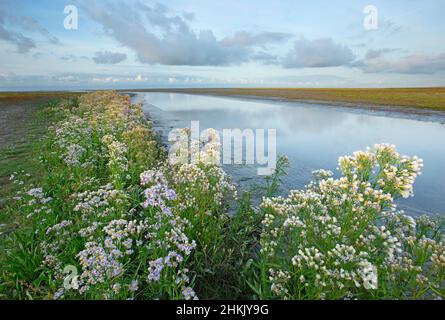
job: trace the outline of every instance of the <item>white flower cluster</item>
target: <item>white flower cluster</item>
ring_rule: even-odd
[[[151,251],[157,251],[161,250],[163,256],[149,261],[148,276],[147,280],[151,283],[160,281],[163,276],[169,272],[165,269],[175,270],[176,284],[182,286],[183,295],[187,298],[196,296],[187,285],[189,284],[189,278],[186,269],[182,268],[185,257],[189,256],[191,252],[197,246],[195,240],[190,241],[185,231],[190,225],[189,221],[178,216],[169,204],[176,199],[176,192],[170,188],[167,180],[162,172],[150,171],[145,171],[140,175],[141,179],[141,185],[147,188],[143,192],[146,199],[141,206],[147,209],[151,219],[146,238],[150,240],[147,244],[147,248]]]
[[[101,217],[112,216],[116,211],[119,207],[119,205],[123,204],[125,200],[125,196],[122,191],[115,189],[111,183],[103,186],[97,190],[87,191],[76,194],[72,197],[78,201],[73,210],[74,212],[78,212],[82,214],[82,219],[90,219],[89,215],[91,214],[95,217]],[[113,203],[117,206],[112,206]]]
[[[207,202],[209,194],[213,196],[213,203],[208,203],[207,207],[221,207],[225,197],[236,197],[236,187],[231,183],[230,178],[221,168],[213,165],[206,165],[202,164],[183,164],[177,165],[177,171],[173,177],[173,181],[176,186],[180,208],[184,210],[188,208],[196,208],[200,203],[200,199],[205,197]]]
[[[176,194],[160,170],[142,171],[140,185],[144,186],[142,207],[139,202],[139,184],[129,184],[141,173],[136,171],[151,161],[155,155],[144,156],[144,146],[152,145],[153,141],[141,141],[137,139],[154,137],[139,105],[132,105],[128,97],[111,92],[97,92],[84,95],[79,99],[79,105],[65,112],[66,119],[53,127],[53,141],[50,152],[43,156],[43,163],[49,167],[59,160],[63,160],[61,168],[66,176],[66,187],[55,190],[63,194],[64,210],[59,216],[43,217],[42,222],[45,226],[40,247],[43,254],[42,266],[53,270],[54,280],[60,283],[64,279],[63,267],[76,259],[82,271],[74,288],[77,293],[84,297],[105,299],[136,296],[142,286],[154,298],[161,298],[173,293],[175,298],[196,298],[184,263],[197,244],[187,236],[191,224],[176,213]],[[34,188],[23,193],[23,202],[33,210],[38,204],[50,202],[51,198],[46,197],[42,188]],[[53,294],[56,299],[74,294],[62,288]],[[176,275],[173,279],[172,272]]]
[[[90,290],[91,286],[107,282],[108,284],[113,283],[111,291],[105,290],[105,295],[118,294],[123,285],[115,278],[125,272],[124,264],[134,252],[135,248],[142,245],[140,242],[148,227],[148,221],[143,221],[119,219],[115,220],[111,220],[102,230],[101,234],[105,235],[104,241],[93,241],[87,242],[83,251],[79,252],[78,256],[83,273],[80,276],[78,292],[83,293]]]
[[[114,183],[118,185],[124,177],[128,168],[128,161],[126,157],[127,150],[127,146],[125,144],[114,139],[112,135],[105,135],[102,139],[102,141],[107,148],[108,152],[108,166],[111,172],[111,177]]]
[[[55,147],[55,152],[60,148],[60,157],[67,166],[81,166],[84,168],[91,164],[91,159],[86,159],[86,153],[87,149],[92,143],[91,137],[92,129],[88,123],[88,122],[76,115],[70,115],[66,121],[60,122],[54,128],[55,140],[53,147]]]
[[[270,289],[276,296],[283,298],[335,299],[353,296],[365,298],[374,297],[379,294],[379,284],[388,281],[396,282],[403,278],[419,281],[427,288],[434,284],[443,286],[443,236],[438,226],[431,222],[432,218],[421,217],[416,220],[395,209],[394,198],[412,195],[412,186],[422,167],[422,161],[416,157],[411,158],[399,155],[392,145],[375,145],[374,150],[356,152],[351,156],[341,157],[338,162],[343,175],[334,180],[332,172],[322,170],[314,172],[317,181],[309,184],[308,189],[291,191],[288,197],[265,198],[261,204],[264,214],[261,244],[261,255],[266,265],[272,266],[269,273]],[[392,290],[406,290],[406,295],[413,294],[418,289],[409,287],[400,288],[400,283],[393,283]],[[386,282],[383,294],[391,285]]]
[[[31,189],[27,189],[24,180],[30,176],[22,172],[21,174],[15,173],[9,178],[14,181],[14,183],[23,187],[16,194],[14,198],[19,204],[22,212],[27,214],[25,216],[29,219],[38,214],[49,214],[53,211],[51,207],[53,198],[49,196],[47,196],[41,187],[32,187]]]
[[[81,163],[81,159],[84,154],[87,150],[81,146],[77,144],[71,144],[67,149],[67,153],[63,160],[68,165],[73,166],[78,165]]]

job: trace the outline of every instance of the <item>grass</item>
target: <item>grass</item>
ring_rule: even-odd
[[[16,191],[18,188],[9,181],[9,177],[12,172],[19,172],[23,170],[33,175],[33,179],[37,179],[42,169],[38,160],[42,136],[46,134],[48,127],[53,120],[51,116],[42,112],[46,106],[57,103],[58,99],[43,99],[39,98],[27,99],[20,99],[16,97],[13,104],[8,99],[8,103],[0,99],[0,111],[3,116],[1,119],[1,125],[3,129],[10,128],[10,130],[1,133],[7,138],[0,145],[0,210],[4,206],[5,198]],[[4,216],[0,216],[0,222],[4,223]]]
[[[315,101],[377,105],[418,108],[421,109],[445,111],[445,87],[438,87],[436,88],[317,88],[313,89],[295,88],[216,88],[184,89],[158,89],[136,90],[133,91],[156,92],[171,92],[214,95],[225,96],[240,96],[251,97],[276,98],[297,101]]]
[[[38,256],[38,244],[35,240],[35,236],[31,231],[31,226],[28,220],[16,212],[9,210],[12,195],[16,194],[20,187],[9,180],[9,176],[14,172],[26,172],[30,174],[29,183],[34,184],[43,178],[43,168],[39,160],[40,153],[43,142],[42,138],[46,135],[48,128],[56,119],[55,115],[44,112],[47,107],[57,105],[61,98],[66,96],[39,95],[35,96],[0,93],[0,120],[2,129],[6,131],[1,133],[7,138],[0,145],[0,225],[0,251],[4,253],[0,255],[0,264],[3,268],[11,270],[18,269],[26,271],[21,279],[17,279],[15,283],[2,283],[0,287],[7,285],[15,287],[15,291],[19,292],[21,287],[26,288],[22,291],[25,296],[19,296],[23,298],[29,298],[38,288],[39,275],[34,274],[40,272],[36,260],[29,257]],[[31,278],[38,279],[32,284],[25,284],[24,279]],[[21,248],[13,251],[14,258],[10,257],[11,248]],[[20,229],[13,238],[9,235]],[[5,297],[0,294],[0,299]]]

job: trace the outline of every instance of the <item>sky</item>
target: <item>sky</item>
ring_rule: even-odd
[[[366,0],[313,0],[309,1],[283,0],[272,1],[254,0],[166,0],[162,1],[128,0],[0,0],[0,90],[30,90],[126,88],[199,87],[388,87],[445,86],[445,0]]]

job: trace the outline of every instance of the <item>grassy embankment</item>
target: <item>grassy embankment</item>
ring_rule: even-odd
[[[340,88],[336,89],[332,88],[326,89],[322,88],[318,89],[288,88],[219,88],[215,89],[211,88],[205,89],[158,89],[136,90],[134,91],[159,92],[171,92],[214,95],[225,96],[237,96],[284,99],[294,101],[318,101],[338,103],[351,103],[361,105],[380,105],[392,107],[406,107],[445,111],[445,87],[440,87],[436,88],[388,88],[380,89],[368,88],[364,89],[358,88]]]
[[[10,179],[10,175],[15,172],[23,172],[29,175],[29,183],[38,183],[44,174],[43,167],[39,161],[42,139],[47,133],[48,127],[59,118],[53,113],[44,112],[48,106],[57,105],[62,98],[74,98],[78,94],[66,93],[16,93],[0,92],[0,99],[0,251],[5,253],[9,246],[6,242],[16,230],[28,228],[29,224],[26,218],[19,213],[8,210],[12,198],[21,187],[13,183]],[[0,264],[5,267],[8,263],[4,254],[0,254]],[[0,298],[5,297],[0,293]]]
[[[7,175],[19,170],[13,177],[14,185],[7,192],[9,200],[0,212],[7,224],[7,231],[2,229],[0,263],[0,297],[24,299],[49,299],[58,297],[95,299],[156,298],[193,298],[194,292],[188,284],[199,290],[201,298],[238,297],[244,294],[243,284],[237,275],[245,258],[241,256],[250,250],[243,249],[251,243],[241,233],[251,233],[251,227],[239,229],[238,223],[256,225],[239,214],[228,226],[222,201],[230,186],[224,173],[216,167],[184,167],[182,171],[165,168],[159,162],[166,158],[139,106],[130,105],[128,98],[109,93],[84,95],[81,101],[71,100],[44,105],[44,123],[24,122],[24,129],[39,128],[35,135],[45,134],[43,139],[32,145],[22,145],[26,150],[15,158],[8,158]],[[75,285],[77,290],[64,290],[64,267],[73,265],[82,273]],[[208,187],[203,194],[201,188],[204,184]],[[162,184],[150,187],[156,181]],[[191,253],[195,258],[188,262]],[[189,273],[186,266],[194,268]],[[46,130],[50,123],[54,126]]]

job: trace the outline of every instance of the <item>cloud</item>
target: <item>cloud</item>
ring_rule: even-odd
[[[399,51],[401,49],[383,48],[381,49],[372,49],[368,50],[365,56],[365,58],[366,60],[378,58],[388,53]]]
[[[402,30],[402,26],[397,24],[394,22],[387,19],[381,19],[381,20],[378,27],[385,33],[389,35],[392,35],[401,31]]]
[[[308,40],[303,38],[294,42],[294,47],[287,55],[282,62],[283,67],[288,68],[299,68],[332,67],[348,65],[355,60],[355,56],[350,48],[344,45],[335,43],[331,38],[325,38],[314,40]]]
[[[251,56],[252,60],[253,60],[261,62],[265,64],[279,64],[279,56],[262,51],[260,51],[255,53]]]
[[[47,29],[40,25],[38,21],[31,17],[26,17],[11,15],[8,16],[10,23],[16,26],[20,26],[23,29],[30,32],[36,32],[40,34],[46,38],[51,44],[57,45],[61,45],[61,41],[55,36],[50,33]]]
[[[367,73],[393,73],[416,74],[431,74],[443,71],[445,71],[445,53],[435,55],[423,55],[419,54],[415,55],[410,55],[403,57],[398,60],[391,60],[380,58],[371,59],[359,61],[355,66],[358,67]]]
[[[136,11],[121,3],[110,4],[105,7],[98,6],[96,2],[89,2],[84,8],[94,20],[102,25],[106,33],[135,52],[139,61],[143,63],[171,65],[226,65],[235,61],[239,62],[247,59],[247,53],[243,50],[234,50],[221,47],[212,32],[208,30],[203,30],[196,34],[192,31],[184,20],[179,16],[168,16],[166,7],[162,5],[156,5],[152,7],[139,3],[140,10]],[[143,20],[147,20],[151,27],[148,31]]]
[[[183,15],[183,16],[186,20],[191,21],[195,20],[195,14],[192,12],[188,12],[184,11],[182,15]]]
[[[139,2],[133,9],[121,2],[109,3],[103,7],[95,1],[87,1],[83,7],[92,19],[101,25],[106,33],[123,45],[133,50],[141,63],[170,65],[209,66],[220,66],[238,64],[252,60],[253,46],[263,46],[271,42],[276,42],[278,38],[282,39],[284,35],[276,33],[264,33],[260,34],[240,33],[231,38],[226,38],[220,42],[210,30],[193,31],[189,24],[191,16],[189,12],[187,20],[182,16],[171,13],[170,9],[161,4],[149,6]]]
[[[126,54],[116,52],[104,51],[99,51],[101,52],[96,52],[94,57],[93,58],[94,61],[98,64],[115,64],[119,63],[123,61],[127,58]]]
[[[35,48],[36,46],[33,40],[27,37],[20,33],[12,31],[7,30],[2,24],[2,21],[0,16],[0,39],[4,40],[13,44],[17,47],[17,51],[20,53],[25,53],[29,52],[32,48]]]
[[[122,88],[127,86],[132,87],[157,87],[167,85],[176,84],[180,86],[186,86],[198,83],[209,83],[212,79],[189,75],[167,74],[151,72],[147,74],[140,74],[136,75],[132,74],[94,73],[63,73],[27,75],[17,75],[12,73],[4,74],[0,74],[0,86],[4,88],[29,87],[34,89],[39,88],[45,89],[58,87],[83,88]]]
[[[88,60],[90,59],[86,56],[79,56],[71,54],[67,54],[60,57],[61,61],[62,60],[73,62],[78,62],[80,60]]]
[[[8,11],[5,6],[0,9],[0,38],[15,45],[19,53],[26,53],[36,47],[34,40],[20,32],[12,29],[20,29],[25,32],[38,33],[45,37],[51,44],[57,45],[61,44],[60,40],[54,36],[36,20],[32,17],[18,16]]]
[[[45,54],[42,52],[37,52],[35,53],[31,56],[35,59],[39,59],[43,57],[44,57]]]
[[[223,38],[220,43],[224,46],[228,47],[232,47],[241,46],[241,47],[248,46],[256,46],[263,47],[267,44],[272,43],[279,43],[288,40],[293,36],[291,34],[279,32],[265,32],[254,34],[250,32],[245,31],[241,31],[236,33],[232,36]]]

